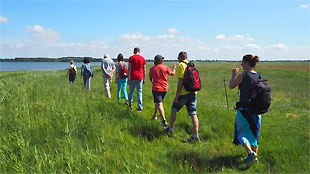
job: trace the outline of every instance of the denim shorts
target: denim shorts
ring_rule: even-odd
[[[165,91],[152,91],[153,96],[154,100],[154,103],[161,103],[163,100],[167,92]]]
[[[188,114],[189,116],[196,115],[196,108],[197,102],[197,98],[195,93],[191,93],[187,94],[179,96],[178,101],[180,102],[176,103],[173,103],[172,107],[171,108],[172,111],[177,112],[185,105],[186,105]]]

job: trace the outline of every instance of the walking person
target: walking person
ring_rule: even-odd
[[[111,98],[111,94],[110,89],[111,87],[113,74],[115,70],[115,64],[113,60],[111,59],[109,54],[104,54],[104,58],[102,60],[101,66],[102,70],[103,82],[105,89],[105,94],[107,98]]]
[[[164,108],[163,107],[163,103],[162,103],[164,98],[167,93],[169,85],[168,86],[167,74],[174,77],[176,66],[174,63],[173,70],[173,72],[167,65],[163,65],[163,61],[164,59],[165,58],[160,55],[156,55],[154,59],[154,65],[156,65],[149,69],[149,79],[152,83],[152,92],[154,100],[155,106],[155,108],[154,113],[152,118],[156,120],[157,120],[157,116],[158,110],[162,118],[162,122],[161,124],[165,127],[169,126],[165,118]]]
[[[77,69],[75,65],[74,66],[74,62],[72,59],[70,62],[70,66],[68,67],[67,76],[68,77],[69,75],[69,82],[70,84],[74,84],[75,78],[76,80]]]
[[[116,76],[115,80],[117,84],[117,100],[120,101],[121,95],[121,89],[122,87],[123,96],[124,94],[125,104],[129,105],[128,104],[128,98],[126,89],[127,83],[128,72],[127,68],[127,64],[128,63],[124,62],[124,58],[122,54],[120,52],[117,57],[118,63],[116,65]]]
[[[138,105],[137,111],[141,111],[143,110],[142,101],[142,84],[146,83],[145,82],[146,70],[146,62],[144,58],[140,54],[140,48],[136,47],[133,52],[134,54],[129,59],[128,73],[129,93],[128,100],[130,108],[131,106],[133,101],[133,97],[134,89],[136,88],[137,91]]]
[[[81,68],[81,75],[83,79],[84,84],[84,88],[88,87],[86,88],[89,90],[91,90],[91,78],[95,77],[94,76],[93,68],[91,64],[90,65],[90,60],[88,58],[84,58],[83,63],[84,61],[84,63]]]
[[[187,109],[188,114],[192,119],[193,126],[194,130],[194,132],[193,136],[189,137],[186,142],[191,142],[195,141],[200,142],[200,139],[198,135],[199,121],[196,113],[197,97],[197,91],[195,92],[191,92],[187,91],[184,87],[184,75],[187,65],[189,62],[187,58],[187,54],[185,51],[181,51],[178,56],[178,60],[179,64],[178,65],[175,76],[178,78],[178,82],[176,94],[173,104],[171,108],[171,121],[170,126],[165,130],[173,134],[174,132],[174,124],[176,120],[176,114],[185,104]]]
[[[257,156],[259,144],[259,138],[261,123],[261,115],[254,114],[246,105],[242,106],[237,106],[237,113],[235,119],[235,128],[234,139],[233,143],[237,145],[241,143],[248,155],[247,160],[248,167],[257,160]],[[241,65],[244,71],[237,76],[238,72],[239,72],[239,68],[234,68],[232,71],[232,77],[230,81],[229,87],[232,89],[238,86],[240,93],[240,101],[237,103],[247,103],[251,97],[251,78],[255,79],[259,79],[259,73],[255,72],[254,69],[256,64],[259,60],[259,57],[248,54],[243,56],[242,63]]]

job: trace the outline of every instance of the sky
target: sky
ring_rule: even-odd
[[[140,47],[141,55],[147,59],[153,59],[158,53],[168,59],[176,59],[179,51],[187,51],[189,59],[216,60],[241,60],[243,55],[250,54],[259,56],[261,60],[310,60],[310,0],[126,0],[20,0],[0,0],[0,58],[29,57],[48,57],[52,58],[72,56],[102,58],[105,53],[110,54],[114,59],[120,52],[126,57],[132,56],[134,47]]]

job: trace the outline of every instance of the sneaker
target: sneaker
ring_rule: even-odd
[[[129,104],[127,100],[125,100],[125,105],[128,105],[129,107]]]
[[[248,156],[247,161],[247,166],[250,167],[255,161],[256,163],[255,157],[256,159],[257,155],[256,153],[252,151],[250,155]]]
[[[167,127],[168,125],[167,121],[165,120],[164,120],[160,123],[164,126],[162,127]]]
[[[175,132],[172,130],[170,130],[170,127],[168,127],[164,129],[167,133],[173,134]]]
[[[257,157],[254,159],[257,164],[259,162]],[[245,159],[246,161],[249,156],[243,158]]]
[[[157,120],[158,118],[158,117],[155,113],[152,117],[152,120]]]
[[[143,111],[143,108],[137,108],[137,111]]]
[[[197,138],[193,136],[192,136],[188,138],[187,141],[188,143],[195,142],[200,142],[200,138],[199,137]]]

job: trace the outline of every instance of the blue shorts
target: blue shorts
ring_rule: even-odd
[[[187,94],[179,96],[178,103],[173,103],[172,107],[171,108],[172,111],[177,112],[185,105],[186,105],[188,114],[189,116],[196,115],[196,108],[197,102],[197,98],[195,93],[191,93]]]

